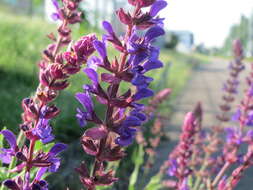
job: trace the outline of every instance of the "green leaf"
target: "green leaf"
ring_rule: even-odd
[[[188,178],[188,184],[191,189],[193,186],[193,178],[191,174]]]
[[[162,174],[158,174],[154,176],[153,176],[145,188],[145,190],[158,190],[162,188],[163,187],[161,181],[163,176]]]
[[[98,186],[97,185],[96,190],[106,190],[111,188],[111,186]]]
[[[139,145],[135,150],[133,154],[132,159],[135,165],[134,171],[132,173],[130,177],[130,180],[128,190],[133,190],[135,189],[135,185],[137,181],[138,176],[141,164],[142,165],[144,161],[144,153],[143,146],[141,145]]]
[[[3,143],[4,137],[3,135],[0,135],[0,147],[3,147]],[[2,130],[6,130],[8,128],[4,127],[3,128]]]
[[[4,137],[3,135],[0,135],[0,148],[2,148],[4,144],[3,145]],[[0,168],[2,166],[2,162],[0,160]],[[3,128],[2,130],[6,130],[8,128],[4,127]]]
[[[42,151],[47,152],[53,147],[54,143],[44,144],[40,141],[36,141],[35,148],[36,151],[40,150],[44,150]]]

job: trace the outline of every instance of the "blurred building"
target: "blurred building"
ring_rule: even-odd
[[[194,45],[194,36],[192,32],[190,31],[171,31],[172,34],[176,35],[178,40],[177,45],[177,50],[183,52],[190,52],[192,49]]]

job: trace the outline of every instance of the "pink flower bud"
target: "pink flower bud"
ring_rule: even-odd
[[[131,5],[135,6],[139,5],[141,7],[147,7],[153,4],[156,0],[128,0],[128,1]]]
[[[93,45],[93,42],[97,39],[95,35],[96,34],[89,34],[91,35],[84,36],[78,41],[74,44],[73,49],[77,56],[79,62],[81,62],[86,61],[89,56],[95,51],[95,49]]]
[[[122,8],[120,9],[116,12],[121,22],[127,25],[130,25],[132,23],[132,19],[130,14],[129,13],[125,13],[123,9]]]
[[[233,43],[233,50],[234,54],[236,57],[240,57],[243,56],[243,52],[242,45],[241,41],[238,39],[236,40],[234,40]]]

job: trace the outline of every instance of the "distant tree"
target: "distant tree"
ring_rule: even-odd
[[[249,40],[249,18],[246,18],[248,17],[242,15],[239,23],[238,24],[234,24],[230,29],[230,31],[224,42],[223,49],[222,47],[222,52],[225,53],[230,52],[231,50],[232,43],[234,39],[240,38],[244,47],[248,47]]]
[[[176,34],[172,33],[171,33],[167,35],[167,38],[165,44],[165,48],[170,49],[175,49],[179,41],[178,36]]]

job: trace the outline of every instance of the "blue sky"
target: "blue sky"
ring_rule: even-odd
[[[249,16],[253,10],[253,0],[167,0],[169,5],[161,14],[166,17],[166,21],[165,25],[167,29],[176,30],[189,30],[193,32],[195,36],[196,43],[205,43],[207,47],[216,46],[221,46],[225,38],[229,31],[229,29],[234,23],[238,23],[241,15],[243,14]]]

